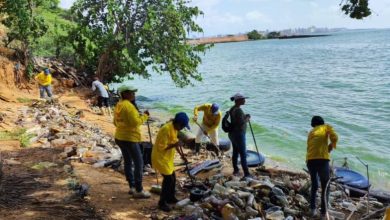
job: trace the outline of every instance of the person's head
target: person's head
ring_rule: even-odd
[[[218,115],[219,113],[219,105],[217,103],[213,103],[211,106],[211,111],[213,115]]]
[[[47,67],[46,69],[45,67],[44,72],[46,75],[50,74],[50,71]]]
[[[311,122],[311,126],[314,127],[318,126],[319,125],[324,125],[324,123],[325,123],[323,118],[320,116],[313,116]]]
[[[182,112],[180,112],[176,114],[174,120],[173,118],[173,123],[175,130],[182,130],[184,128],[188,128],[186,129],[190,130],[189,122],[189,118],[186,113]]]
[[[132,86],[128,85],[120,85],[122,86],[118,87],[118,93],[122,99],[125,99],[130,101],[131,102],[135,101],[135,94],[137,91],[137,89]]]
[[[94,81],[99,80],[99,77],[97,76],[95,76],[93,77]]]
[[[233,100],[235,103],[235,105],[243,105],[245,104],[245,100],[249,97],[247,97],[240,93],[236,93],[235,95],[230,98],[232,102]]]

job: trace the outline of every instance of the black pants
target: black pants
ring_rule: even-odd
[[[327,199],[328,202],[329,194],[329,190],[325,191],[326,186],[329,180],[330,176],[329,160],[325,159],[314,159],[312,160],[308,160],[307,162],[307,166],[310,174],[311,180],[311,187],[310,208],[315,210],[316,206],[316,195],[318,188],[318,177],[319,177],[321,184],[321,213],[324,214],[326,213],[327,205],[325,201],[325,195]]]
[[[176,179],[175,172],[174,172],[170,175],[163,175],[162,189],[161,191],[159,205],[162,205],[168,202],[170,202],[174,200],[175,198],[175,189]]]

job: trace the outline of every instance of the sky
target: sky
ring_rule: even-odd
[[[245,33],[255,29],[261,31],[269,30],[269,31],[293,28],[304,28],[313,26],[317,27],[340,28],[348,28],[352,29],[361,28],[390,28],[390,0],[370,0],[369,2],[372,12],[371,16],[362,20],[358,20],[352,19],[342,13],[339,5],[342,0],[192,0],[191,5],[199,7],[204,13],[204,15],[196,18],[197,23],[204,29],[204,36],[212,36],[222,34],[230,34]],[[64,8],[69,8],[75,0],[61,0],[60,6]]]

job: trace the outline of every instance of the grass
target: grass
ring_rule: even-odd
[[[26,98],[18,97],[17,100],[19,103],[30,103],[33,101],[29,98]]]
[[[15,129],[15,130],[10,132],[8,131],[0,131],[0,140],[17,140],[20,142],[20,146],[23,148],[28,147],[30,144],[30,139],[34,137],[34,136],[35,135],[26,133],[26,129],[24,128],[18,128],[20,129]]]

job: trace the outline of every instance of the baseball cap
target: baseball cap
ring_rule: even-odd
[[[230,98],[232,100],[230,101],[235,101],[236,100],[250,98],[248,97],[247,97],[240,93],[237,93]]]
[[[218,115],[219,113],[218,109],[219,111],[219,105],[217,103],[213,103],[211,106],[211,111],[214,115]]]
[[[174,122],[178,123],[182,125],[188,129],[189,131],[190,129],[189,122],[189,118],[186,113],[182,112],[180,112],[175,115]]]
[[[136,92],[139,90],[134,87],[129,85],[122,85],[118,87],[118,92],[121,93],[127,91]]]
[[[50,72],[51,71],[47,68],[45,68],[44,71],[45,74],[49,74]]]

